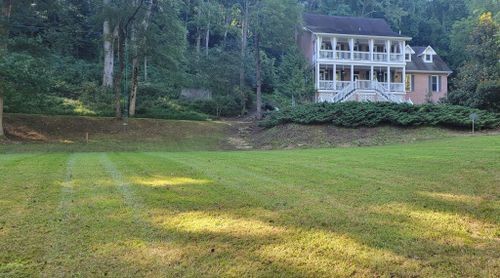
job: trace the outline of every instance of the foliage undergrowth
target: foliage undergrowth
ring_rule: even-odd
[[[475,123],[477,128],[484,129],[500,127],[500,115],[498,114],[472,108],[452,105],[434,105],[430,104],[420,105],[399,104],[391,103],[367,103],[345,102],[347,103],[330,104],[326,103],[302,105],[270,113],[261,124],[266,127],[271,127],[276,125],[289,123],[308,124],[325,124],[330,123],[336,126],[352,128],[363,127],[372,127],[384,125],[389,125],[410,127],[423,126],[436,126],[452,128],[467,128],[471,126],[470,114],[475,113],[480,117]]]

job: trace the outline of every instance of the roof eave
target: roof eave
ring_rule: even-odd
[[[376,38],[383,38],[388,39],[386,38],[393,39],[409,41],[413,39],[410,37],[387,36],[373,35],[361,35],[349,34],[331,33],[315,32],[310,29],[306,27],[303,28],[305,29],[316,35],[335,36],[343,36],[360,37],[367,38],[365,37]]]
[[[424,70],[416,70],[406,69],[407,74],[408,73],[413,73],[411,72],[418,73],[436,73],[440,74],[445,73],[449,75],[450,75],[454,72],[452,71],[440,71]]]

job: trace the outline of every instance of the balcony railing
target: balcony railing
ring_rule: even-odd
[[[390,57],[391,61],[394,62],[403,62],[404,60],[404,56],[401,54],[391,54]]]
[[[373,60],[377,62],[386,62],[387,60],[387,53],[380,53],[374,52],[373,56]]]
[[[350,51],[336,51],[336,55],[338,60],[349,60],[351,59],[351,55]]]
[[[365,61],[370,61],[372,60],[370,52],[357,51],[353,51],[351,57],[351,51],[339,50],[333,51],[335,50],[319,50],[319,58],[325,60],[342,60]],[[388,54],[384,52],[385,53],[377,52],[373,52],[373,62],[388,62]],[[391,53],[389,56],[391,62],[404,62],[404,55],[397,53]]]
[[[392,92],[405,92],[405,87],[403,83],[390,83],[390,89],[389,87],[389,83],[384,82],[380,82],[379,84],[384,87],[385,90]]]
[[[371,60],[370,56],[370,52],[353,51],[353,59],[357,61],[369,61]]]
[[[326,91],[341,91],[353,83],[356,83],[356,90],[374,90],[378,86],[383,87],[383,91],[390,92],[401,92],[401,93],[405,92],[405,87],[403,83],[390,83],[382,82],[366,80],[358,80],[353,82],[349,81],[338,81],[334,82],[333,80],[320,80],[319,85],[319,90]]]

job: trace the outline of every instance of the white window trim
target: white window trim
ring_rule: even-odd
[[[432,92],[438,93],[440,92],[440,88],[439,79],[440,79],[438,75],[431,75],[431,88],[430,88]],[[436,78],[436,90],[433,90],[432,86],[434,82],[433,82],[434,80],[432,79]]]
[[[411,55],[412,57],[411,53],[407,53],[409,52],[405,53],[405,61],[407,62],[411,62]]]
[[[433,63],[433,55],[431,54],[425,54],[424,57],[424,62],[429,63]],[[426,59],[429,57],[431,59]]]

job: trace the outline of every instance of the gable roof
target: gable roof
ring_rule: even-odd
[[[451,73],[452,71],[439,55],[434,55],[432,63],[426,63],[423,59],[422,55],[428,47],[412,46],[411,48],[416,52],[413,55],[412,53],[411,62],[407,62],[406,71],[412,72],[410,71],[433,72],[438,72]]]
[[[393,31],[389,25],[384,19],[372,18],[351,17],[333,16],[320,15],[309,13],[305,13],[303,16],[304,22],[304,26],[311,31],[315,33],[326,33],[339,34],[360,35],[383,36],[392,37],[405,37]]]

